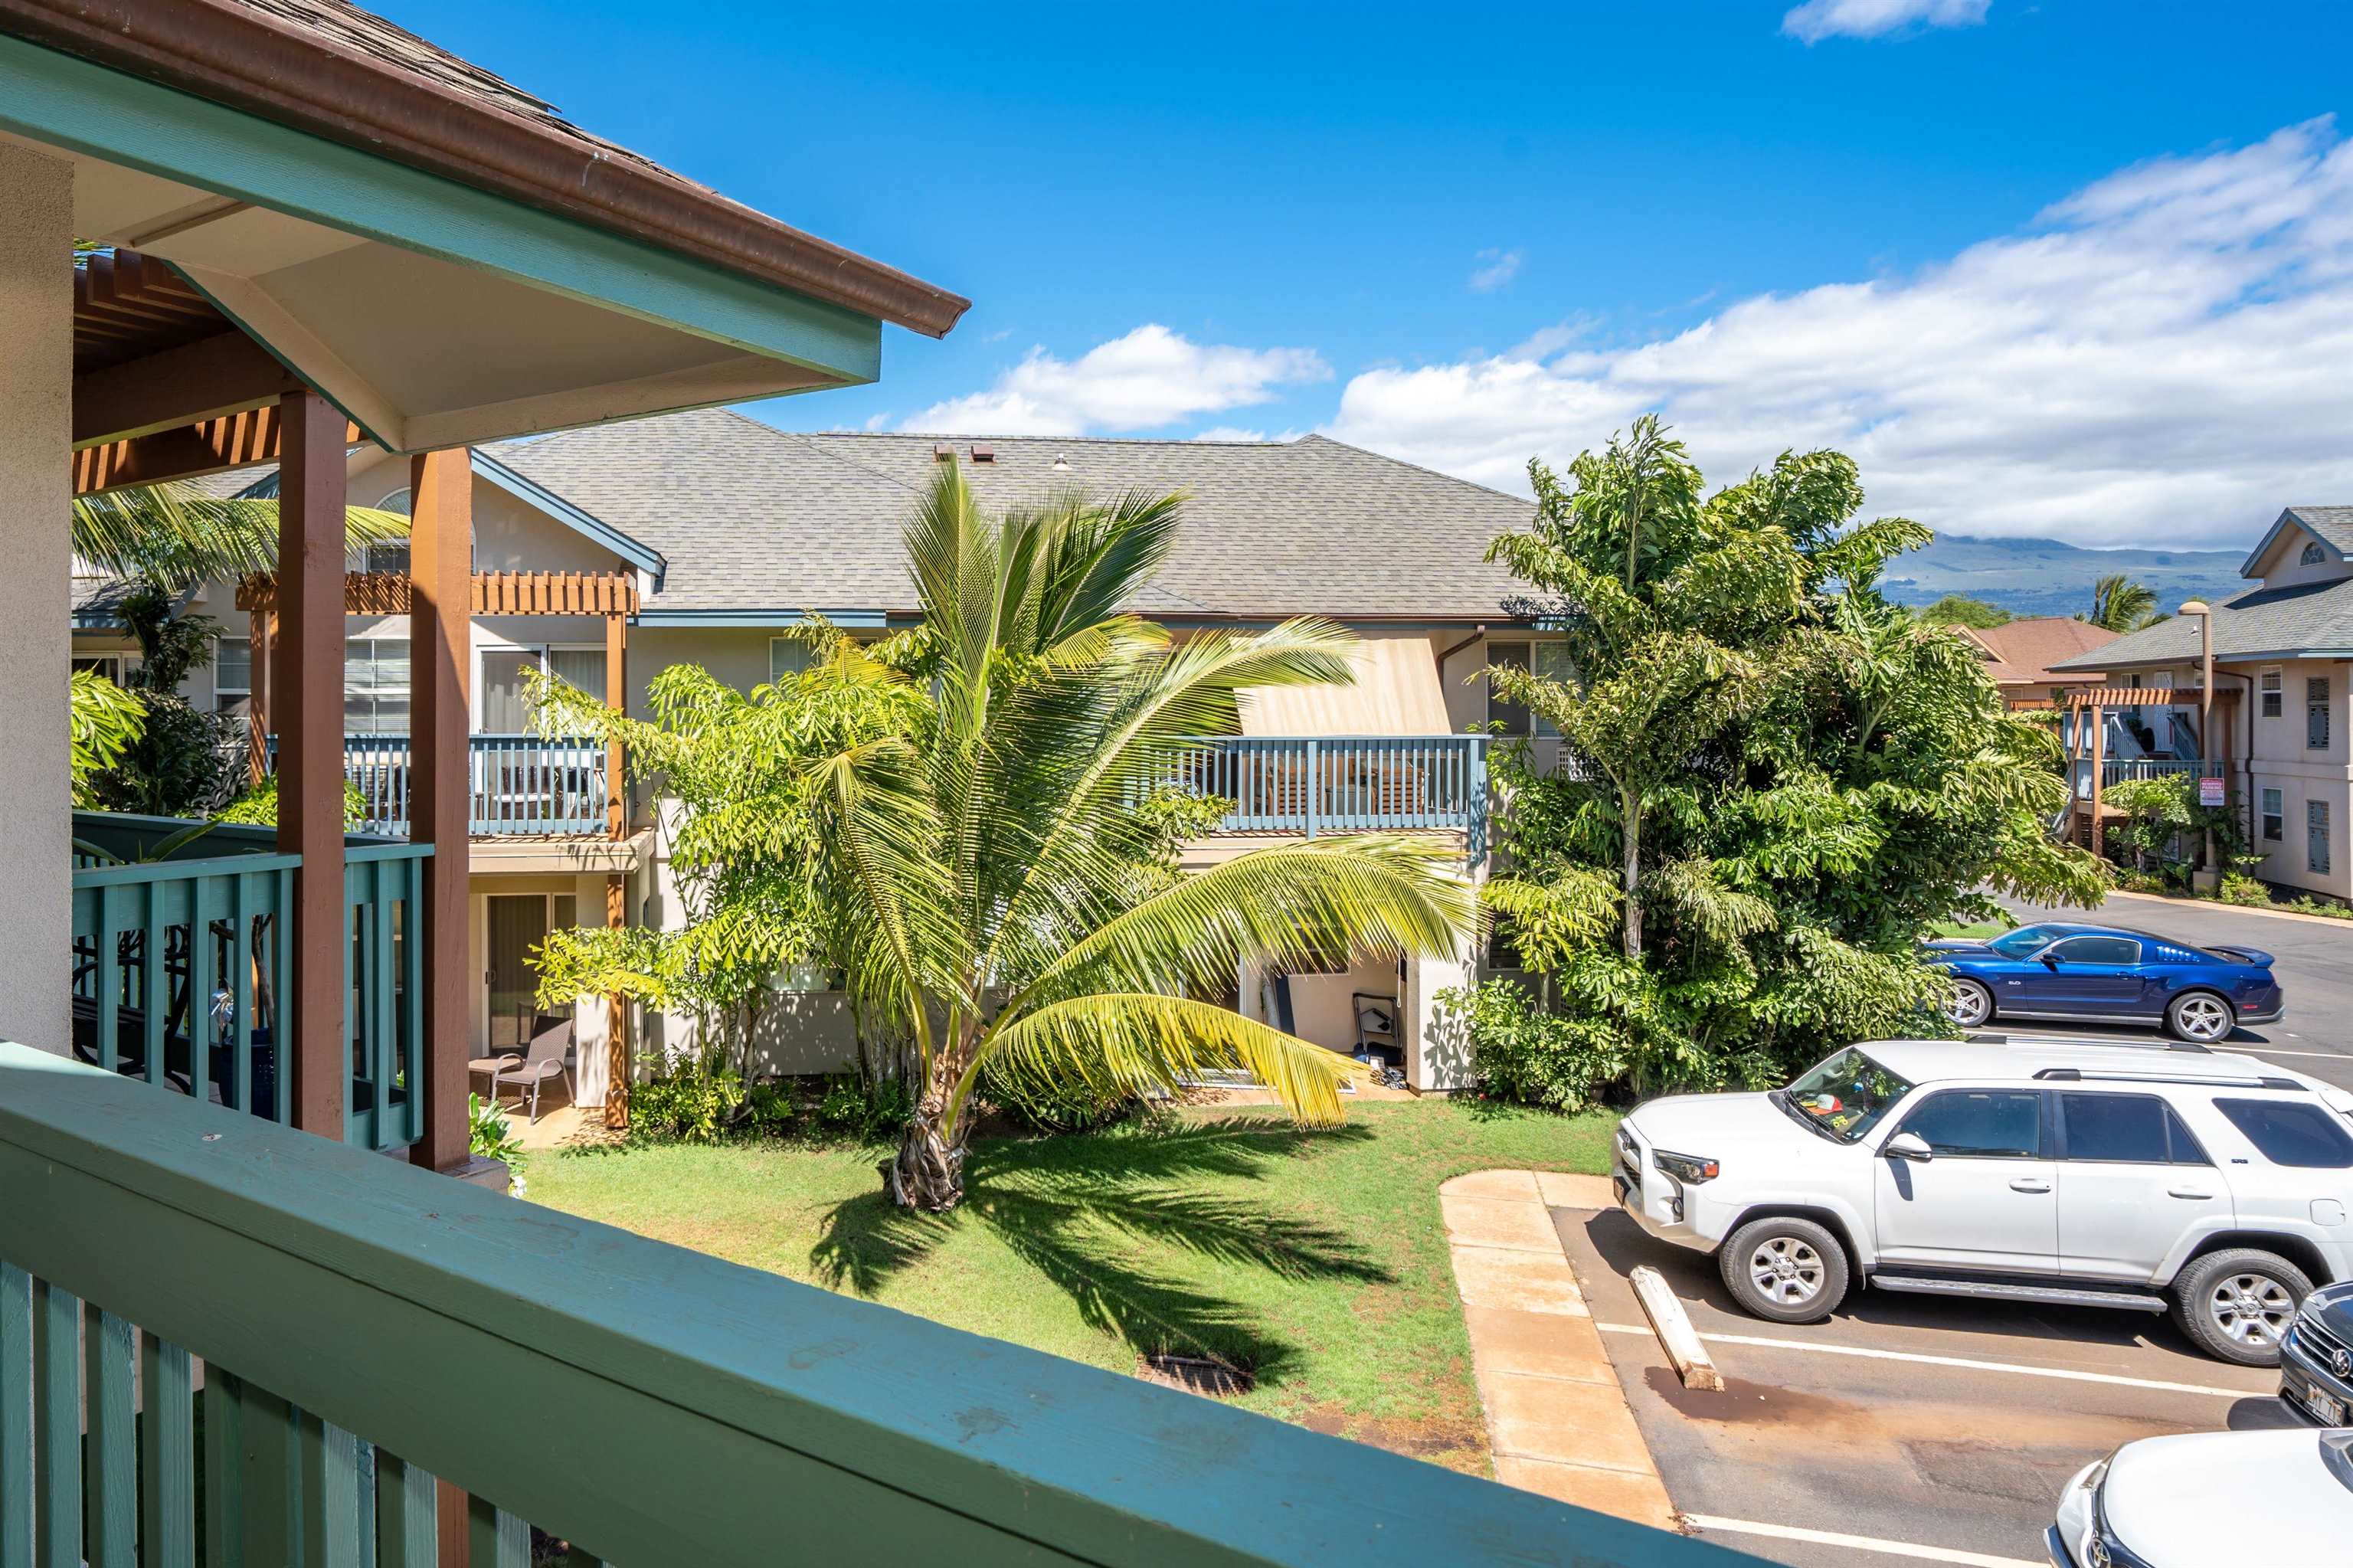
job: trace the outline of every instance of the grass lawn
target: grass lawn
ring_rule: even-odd
[[[1252,1371],[1258,1385],[1235,1402],[1276,1417],[1484,1474],[1488,1451],[1436,1195],[1442,1180],[1491,1166],[1604,1172],[1610,1117],[1571,1118],[1434,1100],[1353,1106],[1344,1128],[1307,1133],[1260,1109],[1182,1112],[1159,1123],[1052,1139],[991,1139],[975,1145],[966,1204],[945,1217],[892,1211],[881,1197],[877,1148],[818,1149],[796,1144],[638,1148],[535,1155],[527,1171],[532,1200],[649,1235],[1098,1366],[1132,1372],[1145,1351],[1209,1353]]]
[[[2001,921],[1988,921],[1973,923],[1947,922],[1936,922],[1930,930],[1933,937],[1949,938],[1982,938],[1999,936],[2015,927],[2011,923]]]

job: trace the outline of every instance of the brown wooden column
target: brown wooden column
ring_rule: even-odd
[[[620,1129],[628,1127],[631,1066],[628,1035],[628,1013],[625,1000],[617,995],[607,997],[607,1067],[604,1120],[607,1128]],[[606,616],[606,681],[607,707],[616,712],[627,711],[626,615],[616,610]],[[607,742],[608,834],[616,842],[628,837],[628,808],[624,750],[617,739]],[[617,872],[607,875],[606,919],[609,927],[619,927],[627,923],[627,876]]]
[[[322,397],[306,391],[286,395],[280,405],[282,436],[277,611],[280,620],[271,703],[279,734],[279,848],[302,856],[290,931],[295,975],[293,993],[280,1001],[280,1094],[290,1093],[293,1125],[337,1139],[343,1136],[350,1051],[344,1035],[345,916],[343,726],[343,722],[346,419]]]
[[[255,608],[248,612],[249,672],[248,676],[248,771],[250,786],[259,788],[269,774],[268,738],[270,732],[270,665],[274,609]]]
[[[471,967],[469,946],[470,706],[472,524],[470,453],[459,448],[412,458],[410,568],[411,685],[411,832],[414,842],[433,843],[425,919],[424,1080],[427,1097],[424,1134],[414,1161],[438,1171],[455,1171],[470,1159],[468,1115]]]

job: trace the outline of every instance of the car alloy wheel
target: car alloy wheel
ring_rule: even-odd
[[[2175,1004],[2174,1016],[2177,1027],[2185,1037],[2194,1041],[2220,1040],[2228,1036],[2236,1026],[2232,1012],[2225,1003],[2211,996],[2199,994],[2185,998]]]
[[[2208,1307],[2217,1326],[2227,1338],[2250,1348],[2267,1349],[2278,1346],[2296,1311],[2295,1298],[2283,1283],[2265,1275],[2243,1272],[2228,1275],[2216,1281],[2209,1296]]]
[[[1971,1028],[1984,1023],[1992,1012],[1991,996],[1985,987],[1974,980],[1965,979],[1956,981],[1954,991],[1945,1009],[1947,1016],[1955,1024],[1963,1028]]]
[[[1821,1290],[1824,1272],[1822,1259],[1810,1245],[1793,1236],[1774,1236],[1754,1249],[1749,1261],[1750,1277],[1757,1291],[1768,1301],[1782,1307],[1800,1306],[1813,1299]]]

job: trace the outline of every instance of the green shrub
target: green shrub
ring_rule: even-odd
[[[828,1076],[815,1109],[815,1120],[821,1130],[859,1142],[881,1142],[896,1139],[913,1113],[913,1097],[904,1081],[885,1078],[870,1083],[854,1073]]]
[[[2228,904],[2249,906],[2265,906],[2273,902],[2268,889],[2260,880],[2237,873],[2227,873],[2221,878],[2216,895],[2220,901]]]
[[[1572,1112],[1592,1107],[1606,1086],[1629,1074],[1620,1033],[1603,1022],[1580,1020],[1541,1009],[1524,986],[1509,979],[1494,979],[1470,991],[1453,988],[1437,994],[1440,1031],[1467,1030],[1473,1072],[1485,1094],[1496,1098]]]
[[[275,826],[278,820],[278,779],[273,773],[219,810],[212,819],[220,822],[254,825]],[[366,800],[356,784],[346,779],[344,785],[344,823],[347,828],[358,828],[365,820]]]
[[[1089,1131],[1123,1121],[1141,1109],[1142,1100],[1132,1092],[1099,1090],[1080,1080],[1049,1076],[993,1061],[983,1071],[980,1097],[1023,1127],[1036,1132],[1052,1134]]]
[[[746,1118],[750,1092],[742,1075],[712,1056],[689,1058],[634,1088],[629,1099],[632,1135],[647,1140],[717,1144]]]

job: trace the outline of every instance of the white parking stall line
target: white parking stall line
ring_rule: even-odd
[[[2248,1054],[2303,1057],[2345,1061],[2353,1058],[2353,1054],[2343,1052],[2325,1052],[2285,1050],[2263,1045],[2230,1044],[2226,1043],[2227,1051]]]
[[[1703,1332],[1699,1337],[1704,1341],[1932,1365],[2211,1396],[2233,1400],[2267,1397],[2263,1392],[2043,1366],[1752,1336]],[[1650,1328],[1633,1325],[1601,1323],[1595,1325],[1601,1332],[1653,1338]]]
[[[1929,1562],[1963,1565],[1967,1568],[2048,1568],[2044,1563],[1949,1548],[1890,1541],[1879,1538],[1702,1515],[1685,1515],[1690,1523],[1702,1531],[1745,1534],[1847,1548]]]

